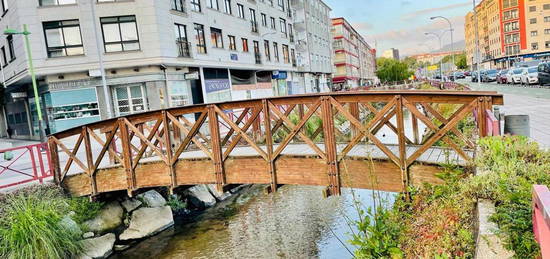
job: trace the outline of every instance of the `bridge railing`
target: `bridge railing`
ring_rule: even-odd
[[[227,183],[223,165],[234,153],[237,147],[245,147],[250,156],[261,157],[267,165],[273,191],[277,188],[277,176],[275,162],[289,150],[293,143],[301,143],[309,149],[308,153],[326,163],[329,182],[329,193],[339,195],[341,184],[339,163],[362,143],[368,143],[401,170],[404,189],[409,183],[408,168],[431,147],[442,145],[456,152],[456,159],[471,160],[471,155],[463,149],[475,149],[472,135],[487,136],[487,113],[478,111],[492,110],[492,104],[503,104],[502,96],[494,92],[426,91],[371,91],[289,96],[180,107],[129,115],[90,124],[51,135],[48,140],[55,180],[62,185],[72,174],[85,174],[87,181],[78,184],[89,186],[91,196],[105,191],[97,186],[98,171],[104,168],[116,168],[120,173],[109,176],[118,189],[125,189],[130,193],[147,185],[139,180],[149,176],[136,169],[140,164],[160,160],[168,169],[171,189],[184,183],[177,179],[175,169],[180,159],[201,156],[211,162],[213,172],[207,172],[215,175],[215,182],[220,188]],[[383,139],[389,134],[394,135],[389,142]]]
[[[542,259],[546,259],[550,258],[550,192],[547,186],[539,185],[534,185],[533,188],[533,230],[535,237],[541,248]]]

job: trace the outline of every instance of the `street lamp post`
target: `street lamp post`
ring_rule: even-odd
[[[446,20],[449,23],[451,36],[451,53],[453,65],[455,65],[455,56],[453,52],[454,52],[454,47],[453,32],[454,30],[451,22],[448,18],[441,16],[436,16],[429,18],[432,20],[439,18]]]
[[[442,39],[441,35],[431,32],[425,32],[425,35],[432,35],[436,36],[439,40],[439,44],[441,50],[442,47]],[[443,82],[442,69],[442,60],[444,59],[440,59],[440,69],[439,67],[440,74],[440,78],[441,82]]]
[[[37,109],[40,140],[43,143],[45,139],[45,134],[44,130],[42,110],[41,108],[40,97],[38,93],[38,89],[36,80],[36,76],[34,70],[29,36],[31,33],[29,32],[26,23],[23,26],[23,31],[18,31],[14,29],[6,29],[4,32],[5,35],[16,35],[20,34],[24,36],[25,48],[26,48],[29,70],[31,75],[32,83],[34,94],[36,109]]]

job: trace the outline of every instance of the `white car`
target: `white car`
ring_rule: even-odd
[[[512,82],[512,77],[514,73],[513,70],[515,69],[509,69],[507,73],[505,75],[506,79],[506,83],[508,84],[512,84],[513,80]]]
[[[523,68],[523,71],[521,75],[521,83],[524,84],[528,85],[533,84],[537,84],[538,82],[538,67],[534,66],[535,67]]]
[[[511,81],[510,79],[509,83],[514,84],[521,84],[521,77],[523,70],[523,68],[517,68],[512,70]]]

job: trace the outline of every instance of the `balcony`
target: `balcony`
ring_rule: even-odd
[[[251,32],[256,33],[258,33],[258,26],[257,22],[253,21],[249,22],[251,23]]]
[[[189,42],[185,41],[176,41],[176,44],[178,48],[178,57],[183,57],[190,58],[191,56],[190,48],[191,50],[191,45]]]
[[[261,60],[261,56],[260,53],[257,52],[254,54],[255,58],[255,63],[258,64],[262,64]]]
[[[290,34],[289,37],[290,42],[293,43],[294,43],[294,35],[292,34]]]

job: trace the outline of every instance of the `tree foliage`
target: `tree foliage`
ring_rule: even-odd
[[[406,63],[397,60],[386,58],[379,58],[377,61],[377,65],[378,69],[376,73],[379,79],[383,82],[392,82],[405,80],[413,74]]]
[[[456,55],[455,61],[455,65],[456,65],[458,69],[466,69],[468,67],[467,62],[466,56],[464,53],[457,56]]]

